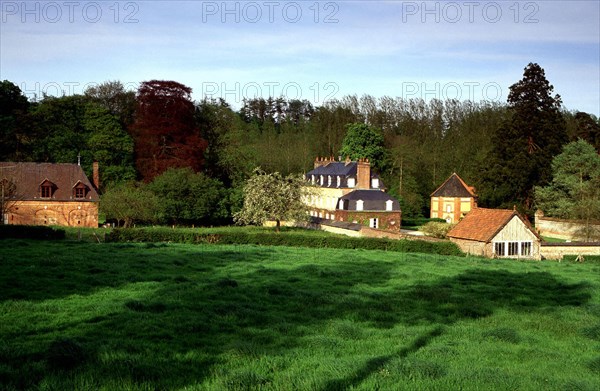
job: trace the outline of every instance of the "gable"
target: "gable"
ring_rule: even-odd
[[[492,239],[492,241],[527,241],[529,240],[534,241],[538,240],[537,236],[533,233],[523,221],[515,214],[511,219]]]
[[[468,186],[456,173],[453,173],[442,185],[431,194],[431,197],[476,197],[472,187]]]

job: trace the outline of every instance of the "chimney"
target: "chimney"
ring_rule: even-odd
[[[314,163],[314,167],[315,169],[323,165],[322,160],[322,158],[318,156],[315,159]]]
[[[93,184],[97,191],[99,188],[100,183],[99,168],[99,163],[96,161],[94,161],[93,164],[93,171],[92,178]]]
[[[368,159],[359,159],[357,163],[357,189],[371,189],[370,177],[371,176],[370,163]]]

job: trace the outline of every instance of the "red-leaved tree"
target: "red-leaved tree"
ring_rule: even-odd
[[[135,121],[131,129],[135,144],[136,167],[143,180],[148,182],[165,171],[169,168],[189,167],[197,172],[202,168],[203,158],[203,153],[207,146],[207,142],[200,136],[200,130],[196,125],[194,117],[194,107],[191,97],[191,88],[174,81],[166,81],[152,80],[141,83],[137,95],[137,108]]]

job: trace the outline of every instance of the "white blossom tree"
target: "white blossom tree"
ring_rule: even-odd
[[[242,209],[234,215],[234,221],[239,224],[261,224],[270,220],[276,222],[276,231],[280,232],[281,221],[307,221],[309,217],[309,208],[305,201],[313,192],[313,188],[299,175],[289,175],[284,177],[278,172],[269,174],[256,167],[252,177],[248,179],[244,187],[244,201]]]

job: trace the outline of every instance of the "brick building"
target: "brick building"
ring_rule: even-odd
[[[40,225],[48,225],[94,227],[98,227],[98,207],[99,197],[97,191],[99,183],[98,164],[94,162],[94,185],[89,181],[82,168],[77,164],[25,163],[0,162],[0,205],[3,224]]]
[[[337,161],[333,158],[317,158],[314,163],[314,169],[305,174],[306,179],[318,187],[318,195],[307,201],[311,207],[311,216],[329,220],[356,223],[373,228],[396,231],[400,231],[401,215],[400,205],[398,201],[385,192],[385,187],[377,174],[372,171],[368,159]]]
[[[444,219],[449,223],[456,223],[470,211],[477,207],[477,196],[473,187],[469,186],[454,172],[446,181],[431,194],[430,215],[431,218],[440,218]]]

